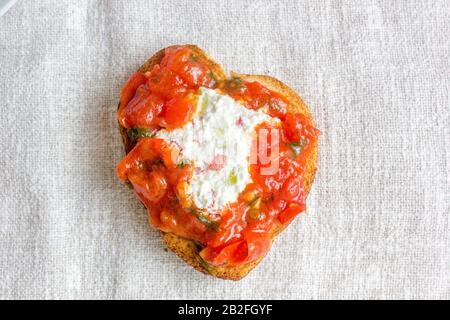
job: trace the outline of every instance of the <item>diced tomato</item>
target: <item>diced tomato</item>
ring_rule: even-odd
[[[186,96],[177,96],[166,102],[160,116],[162,126],[163,126],[169,129],[174,129],[181,126],[189,121],[193,115],[195,111],[195,102],[194,98],[190,95]]]
[[[244,82],[244,84],[248,91],[248,93],[250,96],[261,97],[265,97],[270,95],[271,93],[271,91],[258,82],[252,81],[254,82]]]
[[[283,119],[287,112],[289,104],[282,96],[275,92],[270,90],[258,82],[255,81],[251,82],[243,81],[238,78],[234,78],[226,81],[219,86],[224,91],[235,99],[242,101],[247,108],[256,110],[264,108],[270,116]]]
[[[320,131],[313,126],[310,121],[305,115],[301,114],[291,114],[287,114],[284,122],[283,123],[283,127],[287,137],[289,141],[294,142],[298,142],[302,138],[306,138],[309,140],[313,140],[317,138],[320,132]]]
[[[168,185],[165,177],[163,173],[156,170],[148,172],[144,171],[140,171],[134,172],[128,175],[129,182],[131,182],[136,193],[147,202],[147,201],[151,203],[157,202],[162,199],[165,194],[167,190]]]
[[[236,265],[241,263],[245,263],[253,261],[263,256],[268,250],[270,246],[271,240],[269,236],[265,233],[249,232],[245,232],[245,237],[247,246],[246,251],[244,247],[244,253],[238,252],[235,259],[234,264]],[[243,259],[241,258],[246,257]]]
[[[259,183],[263,188],[264,192],[271,193],[280,190],[282,186],[286,179],[292,175],[299,175],[302,169],[298,163],[291,159],[286,156],[280,156],[277,170],[271,175],[267,175],[263,174],[260,166],[256,165],[250,165],[250,173],[252,177],[253,181]]]
[[[168,48],[165,50],[165,54],[160,64],[162,68],[166,68],[174,71],[178,69],[182,66],[189,61],[189,58],[191,54],[192,54],[190,48],[180,47],[178,48]]]
[[[127,180],[127,177],[130,172],[140,171],[145,169],[144,164],[145,162],[159,159],[164,146],[164,142],[162,139],[150,138],[146,138],[140,140],[136,145],[125,157],[117,166],[116,171],[118,176],[120,180],[125,181]]]
[[[245,220],[242,218],[247,208],[247,204],[239,202],[236,202],[227,207],[222,213],[221,222],[218,231],[209,240],[207,244],[213,247],[219,247],[225,243],[231,242],[241,238],[241,231],[245,228],[246,224]]]
[[[123,181],[129,181],[132,185],[135,192],[148,209],[150,222],[156,227],[162,230],[175,233],[178,235],[199,241],[205,241],[207,232],[205,227],[191,212],[180,205],[182,203],[187,203],[187,199],[183,198],[178,198],[173,187],[180,184],[183,181],[189,180],[193,172],[193,168],[191,164],[187,164],[180,167],[176,165],[176,160],[179,150],[175,150],[174,146],[166,144],[163,139],[151,138],[144,138],[139,140],[135,146],[125,157],[119,164],[116,169],[118,177]],[[187,193],[178,196],[189,197]]]
[[[259,83],[257,82],[245,82],[245,86],[247,90],[249,96],[246,106],[252,109],[266,108],[269,115],[275,117],[282,118],[286,115],[288,105],[287,101],[278,94],[268,89]]]
[[[206,261],[212,265],[217,266],[226,264],[230,262],[230,259],[238,249],[244,242],[243,240],[233,243],[228,245],[221,249],[214,248],[209,246],[204,249],[199,253],[202,258]]]
[[[233,266],[250,262],[259,258],[267,252],[270,246],[271,241],[269,235],[253,232],[245,232],[245,240],[240,240],[225,246],[225,247],[216,249],[208,247],[200,252],[201,257],[206,261],[215,266],[226,264]]]
[[[190,49],[185,47],[167,49],[161,63],[155,66],[150,72],[143,74],[137,72],[132,75],[123,88],[121,93],[120,108],[118,114],[119,123],[126,128],[143,128],[164,127],[172,129],[182,126],[191,118],[196,102],[196,98],[192,93],[196,92],[200,86],[210,86],[213,82],[206,64],[193,55]]]
[[[147,78],[146,76],[141,73],[137,72],[132,74],[130,78],[127,81],[121,91],[120,96],[120,104],[123,108],[133,97],[138,87],[146,83],[148,79]]]
[[[126,106],[120,114],[119,120],[122,126],[128,128],[132,127],[145,128],[152,128],[156,126],[156,118],[162,110],[164,104],[163,100],[156,95],[150,93],[145,86],[140,86],[137,90],[135,96]]]
[[[163,231],[168,232],[172,232],[172,231],[177,229],[178,227],[178,222],[176,218],[176,214],[166,209],[163,209],[160,213],[159,218]]]
[[[270,203],[270,207],[272,210],[273,211],[278,212],[284,209],[285,209],[286,205],[287,205],[287,201],[282,199],[279,197],[274,197],[273,201]]]
[[[280,195],[281,195],[281,199],[286,201],[290,203],[304,204],[306,197],[306,193],[303,187],[303,184],[301,180],[301,177],[297,176],[290,176],[284,183],[282,187]]]
[[[295,204],[289,207],[279,214],[279,218],[280,222],[284,224],[290,221],[299,214],[306,209],[304,204],[301,205]]]
[[[187,92],[189,89],[188,85],[185,82],[180,76],[172,71],[168,70],[168,71],[156,73],[157,74],[151,76],[148,86],[149,91],[162,97],[167,100],[172,98],[177,95]]]
[[[189,48],[178,48],[174,49],[167,49],[166,54],[161,63],[161,66],[167,68],[175,73],[180,77],[186,82],[188,86],[195,87],[206,86],[210,86],[212,79],[208,73],[205,66],[194,53],[193,54]]]

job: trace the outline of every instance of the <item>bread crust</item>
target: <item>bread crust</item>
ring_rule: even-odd
[[[200,272],[214,276],[218,278],[232,280],[239,280],[246,276],[253,268],[255,268],[264,257],[253,262],[231,267],[221,266],[210,267],[202,260],[198,254],[199,250],[198,245],[193,241],[178,236],[172,233],[161,232],[167,248],[176,253],[184,261]],[[297,93],[282,82],[272,77],[264,75],[256,75],[240,74],[232,72],[230,77],[239,77],[246,81],[256,81],[262,84],[271,90],[281,94],[289,101],[292,108],[289,112],[303,114],[314,124],[312,116],[306,105]],[[138,71],[144,73],[152,70],[153,67],[160,62],[164,55],[165,49],[170,48],[174,48],[182,46],[190,48],[194,54],[203,59],[208,67],[214,74],[219,81],[227,78],[225,72],[219,64],[217,63],[205,52],[197,46],[188,44],[189,45],[177,45],[168,47],[161,50],[156,53],[141,66]],[[307,193],[310,191],[317,168],[318,148],[318,143],[316,139],[312,147],[312,151],[306,160],[306,170],[302,180]],[[127,153],[134,147],[127,134],[127,130],[119,125],[120,131],[125,149]],[[272,237],[271,245],[276,236],[283,231],[286,225],[274,225],[271,231]]]

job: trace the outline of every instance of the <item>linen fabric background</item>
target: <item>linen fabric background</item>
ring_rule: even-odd
[[[449,98],[450,44],[450,1],[25,1],[21,0],[0,19],[1,174],[0,191],[0,298],[153,299],[242,299],[367,299],[450,298],[450,102]],[[168,45],[194,43],[203,48],[229,71],[273,75],[297,90],[311,109],[320,130],[319,165],[315,183],[308,200],[308,209],[278,239],[264,261],[241,282],[223,281],[198,273],[170,252],[166,252],[159,233],[148,227],[145,210],[130,191],[119,182],[114,173],[115,166],[124,155],[115,116],[120,88],[129,75],[154,52]]]

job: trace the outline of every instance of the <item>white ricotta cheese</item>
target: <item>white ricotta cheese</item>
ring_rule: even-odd
[[[213,90],[201,87],[196,112],[191,121],[181,128],[169,131],[165,130],[158,131],[157,136],[178,145],[181,149],[181,155],[184,161],[193,162],[196,170],[189,184],[189,191],[197,208],[213,210],[222,210],[228,203],[236,201],[239,194],[251,180],[248,169],[249,165],[249,157],[256,126],[261,123],[268,121],[272,122],[279,121],[263,113],[247,109],[228,96],[219,94]]]

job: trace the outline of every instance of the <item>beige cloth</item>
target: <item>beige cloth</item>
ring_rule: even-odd
[[[445,1],[123,1],[20,1],[0,19],[1,173],[0,187],[0,298],[154,298],[159,299],[246,298],[273,299],[318,298],[450,298],[450,104],[449,93],[450,39],[449,35],[450,1]],[[319,169],[306,214],[298,218],[276,242],[267,258],[246,278],[239,282],[228,282],[205,276],[193,270],[164,248],[158,232],[148,227],[144,210],[129,190],[121,185],[114,174],[114,168],[123,155],[114,113],[120,88],[131,72],[155,51],[170,44],[195,43],[204,48],[228,70],[267,74],[280,78],[300,93],[309,106],[321,131]]]

